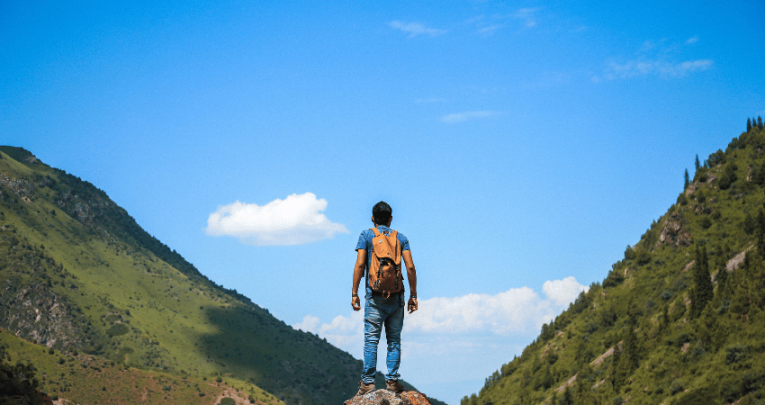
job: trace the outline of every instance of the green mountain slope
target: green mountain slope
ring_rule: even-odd
[[[197,379],[220,377],[258,395],[262,402],[274,401],[262,389],[289,404],[315,404],[340,403],[355,393],[361,366],[352,356],[312,334],[294,330],[234,290],[227,290],[210,281],[178,254],[147,233],[103,192],[86,181],[44,164],[23,148],[0,147],[0,323],[0,327],[24,339],[59,351],[72,358],[78,353],[98,358],[117,368],[131,368]],[[42,383],[42,387],[53,394],[60,388]]]
[[[711,155],[666,214],[653,223],[637,245],[626,250],[624,259],[616,263],[601,284],[595,283],[550,324],[543,327],[539,337],[515,358],[489,377],[480,393],[462,399],[462,404],[675,404],[765,404],[765,232],[765,130],[755,127],[731,141],[726,150]]]

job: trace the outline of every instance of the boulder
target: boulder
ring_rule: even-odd
[[[406,391],[396,394],[391,391],[384,389],[379,389],[366,394],[362,396],[354,397],[344,402],[345,405],[432,405],[424,394],[414,391]]]

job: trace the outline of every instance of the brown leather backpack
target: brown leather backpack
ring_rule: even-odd
[[[372,241],[373,246],[372,249],[371,266],[369,270],[368,280],[369,284],[373,291],[380,293],[387,299],[392,294],[400,293],[403,289],[403,278],[401,270],[401,258],[402,248],[397,237],[397,231],[391,230],[388,235],[381,233],[375,228],[370,229],[376,234]]]

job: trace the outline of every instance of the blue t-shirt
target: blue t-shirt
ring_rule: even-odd
[[[368,229],[361,232],[357,245],[355,249],[357,251],[363,249],[367,251],[367,263],[364,280],[365,288],[365,299],[370,299],[373,291],[369,285],[368,278],[368,273],[371,266],[371,262],[373,245],[372,241],[375,235],[371,229]],[[397,237],[402,248],[402,251],[410,250],[409,241],[402,233],[398,232]],[[377,226],[377,230],[385,234],[389,234],[391,228],[381,225]]]

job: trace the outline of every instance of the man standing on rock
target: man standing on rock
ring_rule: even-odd
[[[360,396],[375,390],[375,380],[378,342],[384,325],[387,342],[387,366],[388,372],[385,376],[387,389],[396,393],[404,391],[403,387],[398,381],[400,377],[398,373],[401,357],[401,331],[403,327],[404,309],[404,292],[402,275],[400,270],[401,258],[405,264],[410,292],[408,308],[410,314],[418,309],[417,296],[417,280],[408,240],[404,235],[390,228],[392,220],[392,208],[382,200],[373,207],[372,214],[373,229],[365,230],[361,233],[356,247],[357,255],[353,276],[352,297],[352,306],[355,311],[360,311],[360,300],[358,294],[359,285],[363,274],[365,281],[364,337],[364,360],[359,390],[355,396]],[[393,287],[383,287],[385,274],[389,267],[397,271]],[[386,252],[384,258],[377,257],[380,252]],[[373,259],[380,262],[372,264]],[[380,279],[381,283],[374,282]]]

